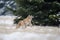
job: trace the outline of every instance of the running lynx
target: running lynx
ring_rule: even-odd
[[[33,16],[29,15],[28,14],[27,18],[26,18],[23,20],[19,21],[16,27],[16,28],[23,27],[32,26],[32,23],[31,23]]]

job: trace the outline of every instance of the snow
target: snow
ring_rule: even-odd
[[[3,25],[1,24],[6,25],[13,25],[14,23],[14,21],[13,20],[17,17],[15,16],[0,16],[0,25]]]
[[[41,27],[40,26],[39,27],[37,26],[35,27],[34,25],[33,27],[27,27],[27,28],[25,28],[25,29],[23,28],[22,30],[21,28],[17,29],[17,31],[14,30],[15,29],[15,27],[13,27],[14,25],[13,25],[13,19],[15,19],[16,18],[16,16],[0,16],[0,40],[60,40],[60,34],[59,33],[60,33],[60,29],[59,29],[55,27],[55,28],[54,27],[48,27],[46,26],[46,27]],[[7,25],[7,27],[4,26],[4,24]],[[3,26],[1,26],[1,23]],[[37,31],[38,33],[36,33]],[[10,25],[8,26],[8,25]],[[26,31],[28,31],[26,32]],[[13,26],[12,25],[13,25]],[[13,29],[13,30],[12,29]],[[11,31],[12,31],[12,32]],[[32,32],[31,32],[32,31]],[[11,32],[11,33],[10,32]],[[39,33],[40,32],[40,33]]]
[[[0,34],[0,39],[5,40],[51,40],[49,39],[54,40],[60,40],[60,36],[59,35],[49,34],[39,34],[35,33],[23,32],[14,32],[10,34]]]

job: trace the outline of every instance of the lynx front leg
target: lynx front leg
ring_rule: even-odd
[[[33,27],[32,26],[32,23],[30,21],[29,26]]]

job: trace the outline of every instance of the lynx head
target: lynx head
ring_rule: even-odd
[[[35,18],[31,15],[28,15],[27,18],[31,18],[29,19]]]

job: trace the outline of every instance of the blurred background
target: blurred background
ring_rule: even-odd
[[[23,20],[25,18],[29,15],[33,15],[34,17],[32,21],[33,26],[34,25],[43,26],[54,26],[55,28],[55,26],[59,27],[60,23],[60,0],[0,0],[0,16],[3,16],[3,19],[5,15],[6,16],[10,16],[10,18],[8,17],[10,19],[11,18],[11,20],[13,15],[14,17],[13,17],[15,25],[16,24],[20,21],[18,20]],[[19,19],[15,16],[19,16],[17,17],[21,16],[23,16]],[[16,19],[14,19],[15,17]],[[7,21],[6,23],[8,23]],[[1,19],[0,18],[0,20],[1,20]],[[37,19],[37,20],[36,21],[36,19]]]
[[[10,11],[5,7],[7,7],[11,8],[15,10],[16,8],[16,2],[15,4],[14,0],[0,0],[0,16],[5,15],[3,16],[10,15],[12,16],[13,14],[11,13],[14,13]]]

